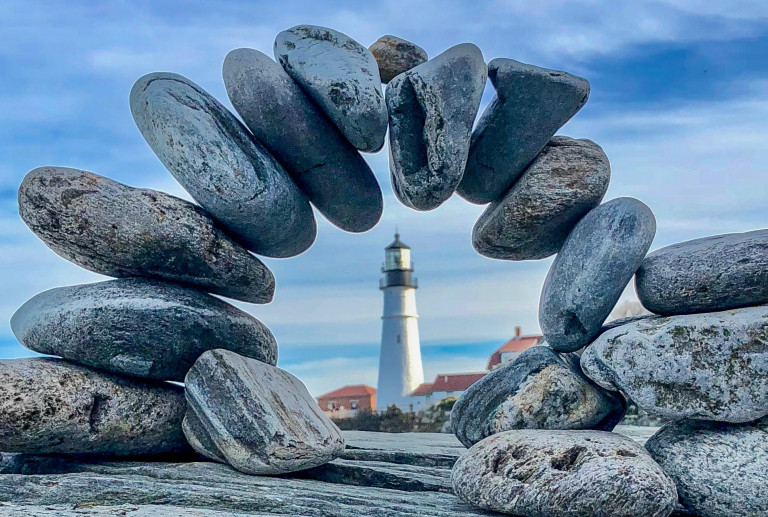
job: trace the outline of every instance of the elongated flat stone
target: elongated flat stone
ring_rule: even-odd
[[[398,198],[404,205],[420,210],[431,210],[443,203],[453,194],[462,178],[469,148],[471,131],[480,103],[487,76],[487,69],[481,51],[474,44],[459,44],[432,59],[400,75],[389,83],[386,96],[390,128],[390,166],[393,188]]]
[[[254,135],[280,162],[309,199],[329,221],[346,231],[359,232],[369,230],[380,220],[383,207],[381,190],[372,171],[363,158],[298,86],[279,64],[259,51],[248,49],[238,49],[230,52],[224,61],[223,70],[224,81],[232,104]]]
[[[468,201],[481,204],[496,200],[514,183],[528,165],[544,147],[561,126],[576,114],[587,101],[590,90],[589,83],[584,79],[564,72],[546,69],[521,63],[511,59],[498,58],[491,61],[488,66],[488,75],[497,92],[496,96],[485,110],[473,133],[466,169],[458,193]]]
[[[131,113],[142,135],[163,164],[196,201],[234,237],[249,250],[269,257],[287,257],[299,254],[310,247],[316,236],[315,220],[307,199],[276,160],[225,107],[199,86],[180,75],[168,73],[152,73],[142,77],[133,86],[130,97]]]
[[[381,81],[386,84],[398,75],[411,69],[427,61],[428,57],[426,51],[417,45],[401,38],[390,35],[386,35],[381,37],[368,48],[376,60],[378,67]]]

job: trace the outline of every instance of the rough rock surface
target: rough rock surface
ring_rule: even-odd
[[[346,231],[361,232],[372,228],[380,219],[383,206],[381,190],[372,171],[363,158],[291,78],[280,65],[263,53],[250,49],[236,49],[227,54],[223,67],[223,78],[232,104],[254,135],[280,162],[309,199],[328,220]]]
[[[461,442],[468,447],[493,434],[514,429],[597,429],[611,431],[621,419],[626,409],[626,403],[620,395],[605,391],[595,385],[581,372],[578,355],[572,354],[560,354],[545,346],[536,346],[524,352],[512,362],[491,372],[464,392],[452,408],[451,419],[454,432]]]
[[[687,418],[733,422],[747,422],[768,414],[768,305],[720,312],[644,319],[615,328],[602,334],[582,353],[581,362],[584,373],[604,388],[623,391],[639,406],[653,415],[672,420]]]
[[[59,255],[88,270],[114,277],[142,276],[186,284],[220,295],[254,303],[269,303],[273,297],[275,280],[268,268],[257,258],[223,232],[209,215],[194,204],[155,190],[134,188],[89,172],[61,167],[40,167],[28,173],[20,185],[18,198],[20,215],[29,228]]]
[[[637,272],[636,283],[638,297],[645,307],[652,312],[666,315],[716,311],[768,303],[768,229],[749,232],[720,235],[687,241],[662,248],[648,255]]]
[[[461,499],[486,509],[528,517],[657,517],[667,517],[675,509],[677,495],[674,483],[648,455],[644,449],[629,439],[618,434],[599,431],[562,431],[516,430],[493,435],[478,443],[459,459],[453,469],[452,480],[454,491]]]
[[[601,327],[644,258],[655,235],[656,227],[655,219],[649,208],[641,202],[632,198],[617,198],[601,205],[591,211],[580,220],[566,239],[548,272],[540,299],[539,320],[545,340],[553,349],[563,352],[575,351],[587,345],[598,335]]]
[[[487,76],[487,68],[480,49],[472,44],[459,44],[432,59],[400,75],[388,84],[386,98],[389,115],[390,137],[390,165],[393,188],[398,198],[404,205],[420,210],[432,210],[452,196],[462,178],[469,148],[472,127],[479,107]]]
[[[134,278],[57,288],[40,293],[25,303],[11,318],[11,327],[18,340],[26,347],[39,353],[58,356],[97,369],[151,379],[183,381],[187,372],[202,353],[213,348],[225,348],[273,365],[277,363],[277,343],[269,329],[249,314],[219,299],[199,291],[149,279]]]
[[[262,255],[274,257],[287,257],[299,254],[309,248],[315,239],[316,226],[313,214],[306,197],[294,183],[289,175],[275,159],[227,109],[202,88],[180,75],[168,73],[154,73],[143,76],[135,83],[130,93],[130,106],[136,124],[147,142],[163,164],[196,201],[234,237],[249,250]]]
[[[472,238],[475,250],[482,255],[493,258],[511,260],[529,260],[545,258],[558,252],[566,238],[575,225],[583,216],[600,203],[607,190],[610,178],[610,165],[607,157],[600,146],[589,140],[578,140],[567,137],[554,137],[527,168],[523,174],[501,198],[490,204],[474,226]]]
[[[7,452],[94,454],[111,456],[148,455],[190,451],[180,428],[185,409],[183,389],[177,385],[148,381],[137,381],[98,372],[54,358],[29,358],[0,361],[0,450]]]
[[[387,83],[398,75],[411,69],[427,61],[428,57],[426,51],[417,45],[401,38],[390,35],[386,35],[381,37],[368,48],[374,57],[377,63],[381,80],[383,83]]]
[[[488,75],[497,92],[496,96],[485,110],[473,133],[471,145],[464,177],[458,189],[459,194],[470,202],[481,204],[497,200],[520,175],[562,125],[578,112],[587,101],[590,89],[589,83],[584,79],[564,72],[545,69],[508,59],[498,58],[489,63]]]
[[[310,25],[300,25],[277,34],[274,46],[275,57],[290,75],[314,100],[324,111],[354,147],[365,152],[375,152],[383,148],[387,127],[387,112],[376,60],[368,49],[345,34],[328,28]]]

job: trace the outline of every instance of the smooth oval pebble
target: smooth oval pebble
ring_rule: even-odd
[[[204,210],[191,203],[155,190],[135,188],[86,171],[61,167],[40,167],[28,173],[20,185],[18,199],[21,218],[34,233],[59,255],[88,270],[114,277],[130,277],[141,276],[182,283],[224,296],[254,303],[267,303],[272,300],[275,284],[274,276],[264,264],[221,230]]]
[[[392,35],[386,35],[381,37],[368,48],[374,57],[377,63],[381,80],[384,84],[392,80],[396,76],[421,64],[428,60],[428,56],[425,50],[417,45],[406,40]]]
[[[667,517],[675,510],[677,495],[674,483],[648,455],[645,450],[630,439],[618,434],[600,431],[563,431],[513,430],[491,436],[476,444],[458,459],[452,470],[452,485],[457,496],[467,502],[485,509],[525,517]]]
[[[282,167],[229,111],[201,87],[180,75],[168,73],[154,73],[143,76],[135,83],[130,93],[130,105],[134,120],[142,135],[160,160],[191,196],[239,242],[252,252],[271,257],[290,257],[301,253],[310,247],[316,237],[316,223],[307,199]]]
[[[753,305],[768,303],[768,229],[748,232],[712,236],[679,243],[659,249],[648,255],[637,272],[636,288],[639,299],[646,308],[654,313],[667,315],[717,311]]]
[[[580,220],[565,240],[548,273],[542,291],[539,308],[539,320],[545,340],[555,350],[563,352],[575,351],[589,344],[599,333],[601,327],[644,258],[655,235],[656,223],[652,212],[644,203],[632,198],[617,198],[601,205],[591,211]]]
[[[232,104],[254,135],[280,162],[309,199],[328,220],[343,230],[354,232],[365,232],[376,225],[382,215],[383,203],[381,190],[372,171],[363,158],[314,104],[278,63],[261,52],[249,49],[236,49],[227,54],[223,67],[223,78]]]
[[[213,348],[226,348],[271,364],[277,362],[277,343],[268,328],[249,314],[221,300],[200,291],[148,279],[135,278],[56,288],[40,293],[25,303],[11,318],[11,327],[18,340],[27,348],[43,354],[54,355],[101,370],[152,379],[183,381],[188,370],[202,353]]]
[[[109,456],[149,455],[169,453],[192,452],[182,434],[181,424],[185,409],[183,388],[167,383],[134,380],[99,372],[55,358],[27,358],[0,361],[0,450],[7,452],[61,454],[95,454]]]
[[[522,175],[502,197],[490,204],[474,226],[472,237],[474,249],[482,255],[492,258],[511,260],[529,260],[545,258],[558,252],[571,230],[582,217],[600,203],[606,192],[610,181],[610,163],[602,148],[590,140],[565,137],[554,137],[527,168]]]

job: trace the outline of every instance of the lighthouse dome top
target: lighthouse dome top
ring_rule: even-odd
[[[395,232],[394,237],[395,240],[392,243],[385,248],[386,250],[395,249],[410,249],[410,246],[407,245],[400,240],[400,234]]]

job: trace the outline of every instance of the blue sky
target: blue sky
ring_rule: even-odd
[[[696,237],[765,227],[768,213],[768,2],[683,0],[634,2],[509,1],[473,2],[430,1],[386,2],[183,2],[153,1],[84,2],[0,1],[0,163],[0,358],[28,354],[14,339],[7,324],[13,311],[35,293],[53,287],[102,279],[54,255],[26,228],[17,216],[16,189],[26,171],[45,164],[83,168],[135,186],[151,187],[189,198],[156,159],[136,129],[128,109],[128,94],[135,79],[154,70],[185,74],[228,105],[220,70],[227,51],[244,46],[270,53],[276,33],[293,25],[309,23],[333,27],[368,45],[385,33],[416,41],[432,56],[462,41],[478,44],[487,60],[500,56],[576,73],[592,82],[589,104],[559,133],[597,141],[611,158],[613,178],[606,199],[628,195],[639,198],[655,211],[659,227],[653,248]],[[384,249],[397,225],[413,252],[421,287],[417,295],[426,375],[483,369],[488,355],[520,325],[526,333],[537,332],[537,300],[550,261],[506,262],[482,258],[470,247],[471,228],[483,209],[455,198],[431,213],[417,213],[398,204],[391,191],[385,153],[367,156],[385,192],[385,214],[376,229],[361,235],[346,234],[319,218],[319,235],[314,247],[297,258],[267,261],[278,279],[275,301],[267,306],[238,304],[271,326],[280,344],[280,365],[302,377],[315,395],[348,381],[375,385],[381,305],[377,282]],[[483,105],[494,95],[489,83]]]

